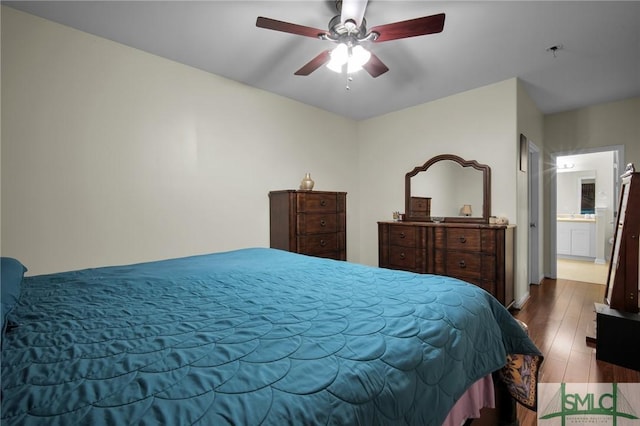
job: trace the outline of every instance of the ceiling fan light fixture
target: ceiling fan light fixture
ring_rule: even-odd
[[[364,49],[361,45],[357,45],[351,49],[351,54],[348,61],[350,66],[352,65],[360,68],[370,60],[371,54],[368,50]]]
[[[340,73],[344,65],[348,61],[349,57],[349,49],[346,44],[340,43],[337,47],[330,52],[330,60],[327,64],[327,68],[335,72]]]
[[[371,56],[371,53],[358,44],[354,47],[350,47],[343,43],[340,43],[334,50],[330,52],[330,60],[326,66],[331,70],[337,73],[341,73],[345,64],[347,65],[347,73],[351,74],[361,70],[363,66],[368,62]]]
[[[353,74],[361,70],[362,68],[362,66],[354,63],[351,61],[349,61],[347,65],[347,74]]]

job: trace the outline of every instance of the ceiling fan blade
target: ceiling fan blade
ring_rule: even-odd
[[[380,35],[374,42],[380,42],[405,38],[430,34],[438,33],[443,30],[445,18],[445,13],[434,15],[388,24],[377,26],[370,29],[370,32],[375,32]]]
[[[327,31],[319,29],[286,22],[264,17],[258,17],[256,21],[256,26],[262,28],[274,30],[308,37],[317,38],[322,34],[327,34]]]
[[[388,71],[389,69],[377,56],[371,53],[371,57],[367,63],[363,65],[363,68],[374,78]]]
[[[344,23],[350,19],[356,22],[357,28],[361,25],[364,15],[368,0],[342,0],[341,5],[341,22]]]
[[[306,76],[310,74],[325,64],[330,60],[330,50],[325,50],[310,61],[293,74],[297,75]]]

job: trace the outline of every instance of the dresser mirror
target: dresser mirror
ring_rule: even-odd
[[[416,167],[405,175],[405,221],[430,221],[488,223],[491,210],[490,199],[491,171],[489,166],[481,164],[474,160],[469,161],[453,154],[444,154],[432,158],[422,165]]]

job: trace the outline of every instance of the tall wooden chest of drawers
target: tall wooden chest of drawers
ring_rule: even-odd
[[[429,273],[449,276],[458,278],[481,287],[490,293],[506,306],[510,306],[514,301],[514,279],[513,258],[514,226],[462,223],[402,222],[379,222],[379,267],[405,270],[420,273]]]
[[[346,192],[281,190],[269,192],[270,206],[270,247],[303,254],[340,260],[346,260]]]

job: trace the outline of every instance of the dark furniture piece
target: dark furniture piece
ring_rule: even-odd
[[[410,200],[408,209],[406,215],[412,218],[420,218],[425,220],[429,220],[431,213],[431,198],[427,197],[420,197],[410,196]]]
[[[428,273],[455,277],[479,286],[487,291],[508,307],[514,303],[514,275],[513,260],[514,226],[465,223],[398,222],[378,222],[379,248],[379,267],[404,270],[420,273]]]
[[[640,315],[636,313],[631,313],[613,309],[604,304],[596,304],[596,327],[598,334],[596,341],[596,359],[618,365],[638,371],[640,371],[640,347],[634,343],[635,337],[640,335]]]
[[[640,252],[640,173],[635,171],[633,164],[629,164],[621,178],[622,182],[611,257],[603,304],[595,304],[596,317],[595,338],[597,359],[640,371],[640,351],[635,344],[630,344],[640,333],[640,320],[638,300],[638,288],[640,284],[639,262]],[[593,341],[588,332],[587,341]]]
[[[605,301],[613,309],[635,313],[639,312],[638,298],[639,276],[640,228],[640,172],[636,172],[634,166],[630,163],[622,177],[618,213],[615,225],[614,239],[605,295]]]
[[[270,247],[303,254],[340,260],[346,260],[346,192],[311,191],[295,190],[281,190],[269,192],[270,206]]]
[[[489,166],[466,160],[456,155],[445,154],[434,157],[405,175],[405,203],[406,211],[405,222],[378,221],[379,243],[379,267],[416,272],[444,275],[461,279],[481,287],[497,298],[505,306],[510,307],[514,301],[514,226],[489,224],[491,209],[491,171]],[[472,204],[474,210],[482,213],[475,216],[462,216],[463,206],[471,208]],[[438,216],[437,223],[433,221]]]

